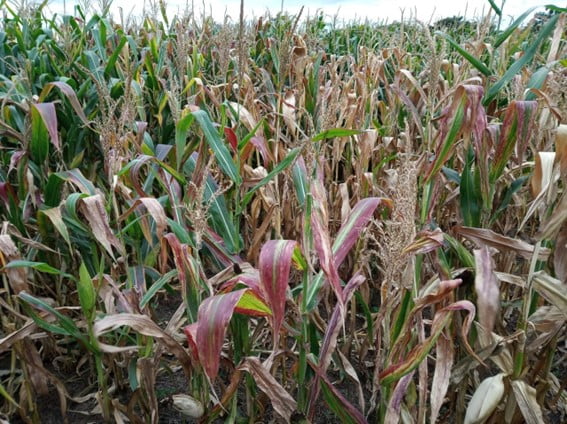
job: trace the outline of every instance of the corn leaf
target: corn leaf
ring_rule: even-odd
[[[242,179],[233,160],[227,147],[220,137],[218,132],[214,126],[206,112],[203,110],[198,110],[191,113],[200,125],[209,146],[214,153],[217,162],[219,166],[223,171],[237,186],[242,183]]]
[[[260,285],[260,289],[267,304],[272,311],[271,321],[273,329],[274,347],[278,346],[279,334],[280,330],[285,314],[286,293],[289,283],[289,277],[291,265],[291,261],[297,242],[289,240],[270,240],[264,244],[260,252],[259,261]]]
[[[244,195],[241,202],[241,209],[244,209],[252,199],[253,194],[259,189],[267,184],[276,176],[291,165],[295,159],[302,149],[301,146],[293,149],[287,154],[285,158],[280,161],[276,167],[270,172],[257,184]]]
[[[558,20],[560,15],[558,14],[548,20],[548,21],[540,31],[537,37],[527,49],[525,50],[523,55],[511,65],[501,79],[492,85],[488,90],[483,100],[483,104],[486,105],[490,104],[496,97],[502,88],[506,86],[512,79],[526,65],[531,62],[536,54],[541,43],[550,36]]]
[[[244,289],[229,293],[212,296],[204,300],[199,307],[196,336],[196,344],[200,361],[208,377],[213,380],[218,375],[220,356],[227,328],[234,312],[236,306],[246,290]]]

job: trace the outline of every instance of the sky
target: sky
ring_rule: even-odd
[[[489,11],[490,7],[488,0],[330,0],[283,0],[283,10],[296,15],[302,6],[305,6],[303,16],[315,14],[319,10],[329,17],[338,16],[339,20],[368,19],[372,21],[386,21],[390,22],[401,19],[403,9],[405,18],[413,17],[425,22],[434,21],[443,17],[462,16],[471,19]],[[199,9],[205,4],[207,14],[211,14],[217,20],[221,21],[226,14],[236,21],[239,19],[240,7],[240,0],[194,0],[195,9]],[[274,15],[282,9],[282,0],[244,0],[244,12],[247,19],[262,16],[267,10]],[[517,17],[530,7],[553,3],[560,5],[565,0],[506,0],[503,9],[503,14],[508,17]],[[125,16],[131,12],[135,15],[141,13],[144,7],[148,8],[152,0],[113,0],[113,9],[122,8]],[[72,13],[72,7],[78,1],[70,0],[51,0],[50,9],[54,12],[63,13],[64,4],[68,13]],[[170,15],[183,10],[188,2],[191,6],[191,0],[166,0],[168,11]],[[90,2],[82,0],[82,3],[90,3],[95,6],[100,2],[96,0]],[[495,0],[496,4],[501,5],[503,0]]]

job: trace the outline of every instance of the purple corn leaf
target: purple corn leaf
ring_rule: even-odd
[[[234,312],[236,306],[246,290],[242,289],[234,292],[212,296],[204,300],[199,307],[196,337],[196,341],[199,359],[208,377],[212,380],[218,375],[220,356],[227,328]]]
[[[399,421],[402,403],[403,399],[412,380],[414,372],[411,372],[400,379],[396,385],[389,402],[384,422],[386,424],[397,424]]]
[[[312,192],[314,200],[313,204],[314,208],[311,217],[312,230],[314,245],[319,257],[320,265],[337,297],[339,304],[343,306],[343,296],[342,289],[336,263],[333,256],[328,228],[328,219],[326,195],[321,183],[317,180],[312,182]]]
[[[485,110],[481,102],[484,91],[482,86],[474,85],[461,85],[455,91],[451,105],[446,108],[440,123],[439,141],[436,147],[436,158],[431,164],[426,176],[426,182],[439,171],[449,157],[459,137],[463,135],[467,137],[472,134],[478,151],[479,151],[483,133],[487,126],[487,119]]]
[[[337,234],[333,243],[332,248],[336,267],[340,266],[364,229],[372,217],[375,210],[380,203],[390,201],[387,199],[371,197],[359,201],[351,211],[346,222],[342,225]]]
[[[323,390],[327,391],[329,395],[333,397],[335,401],[333,406],[329,402],[329,405],[340,418],[342,422],[353,422],[357,424],[366,424],[367,422],[362,413],[353,405],[342,394],[328,378],[326,375],[320,373],[318,366],[309,361],[309,363],[315,371],[320,379],[323,386]],[[314,422],[312,418],[310,422]],[[328,399],[326,399],[327,403]]]
[[[490,172],[490,182],[493,183],[501,176],[515,148],[516,150],[516,163],[522,163],[524,154],[531,136],[531,132],[534,125],[537,108],[537,102],[533,101],[513,101],[507,108],[499,138],[498,144],[495,148],[495,153]]]
[[[319,375],[325,375],[330,363],[332,355],[336,348],[338,335],[344,323],[344,305],[337,303],[334,309],[326,331],[321,349],[320,357],[318,365],[318,373],[315,379],[314,385],[311,391],[310,404],[311,405],[310,416],[314,416],[316,403],[320,390],[320,386]],[[357,272],[345,286],[344,295],[345,305],[350,301],[357,288],[364,282],[365,277]]]
[[[90,123],[84,112],[82,107],[75,92],[71,86],[64,82],[60,81],[57,81],[46,84],[40,95],[40,100],[45,99],[53,87],[57,87],[68,99],[71,105],[83,123],[88,126]]]
[[[279,341],[279,333],[285,313],[286,293],[289,282],[289,276],[291,265],[291,261],[297,242],[289,240],[271,240],[264,244],[261,250],[259,258],[260,286],[261,291],[266,302],[272,311],[272,321],[274,341],[274,349],[276,349]]]

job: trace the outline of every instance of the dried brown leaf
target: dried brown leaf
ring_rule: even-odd
[[[108,217],[105,210],[102,196],[98,193],[97,195],[86,197],[82,199],[81,210],[90,225],[91,230],[94,236],[110,255],[110,256],[114,258],[112,247],[113,245],[119,252],[123,250],[119,241],[110,228]]]
[[[247,371],[251,374],[259,388],[266,394],[271,401],[275,411],[289,423],[291,418],[292,413],[297,409],[297,403],[290,394],[285,390],[262,364],[258,358],[254,357],[247,357],[239,368],[240,369]]]
[[[14,293],[17,294],[23,291],[30,291],[27,279],[26,269],[23,267],[18,267],[14,268],[9,268],[4,270],[8,277],[9,284]],[[10,236],[4,234],[0,236],[0,266],[5,267],[11,260],[18,260],[22,259],[20,254],[16,246]]]
[[[524,241],[502,235],[487,229],[460,226],[456,226],[455,231],[478,244],[479,246],[486,245],[493,247],[499,250],[516,252],[518,255],[527,259],[531,259],[534,253],[534,246]],[[539,251],[539,260],[546,261],[550,254],[550,250],[546,248],[541,248]]]
[[[536,389],[530,386],[522,380],[513,380],[511,383],[515,398],[525,420],[526,424],[540,424],[545,422],[541,408],[537,400],[537,396]]]
[[[479,320],[481,325],[489,332],[493,331],[500,305],[500,294],[498,281],[494,273],[494,264],[488,247],[485,246],[480,249],[474,249],[475,265],[475,288],[477,296],[477,305],[479,313]]]
[[[447,330],[444,330],[440,337],[437,339],[436,350],[437,355],[436,357],[435,368],[431,390],[430,400],[431,404],[431,415],[430,422],[433,424],[437,421],[438,415],[442,405],[449,386],[451,376],[451,372],[454,360],[454,346],[450,335]]]
[[[567,284],[567,224],[563,222],[563,225],[557,236],[555,240],[554,257],[554,266],[555,274],[556,278],[562,282],[563,284]]]

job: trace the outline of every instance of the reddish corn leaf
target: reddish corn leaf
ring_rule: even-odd
[[[238,152],[238,140],[236,135],[233,129],[229,127],[225,127],[224,130],[225,135],[234,152]]]
[[[313,205],[313,212],[311,216],[312,231],[315,248],[319,257],[320,265],[337,297],[339,304],[343,306],[343,294],[336,263],[333,257],[329,232],[327,224],[329,220],[327,210],[326,193],[320,181],[317,180],[312,183]]]
[[[477,357],[472,350],[466,339],[475,314],[475,307],[470,301],[459,301],[448,306],[440,310],[435,314],[429,337],[424,342],[412,349],[405,359],[399,363],[391,365],[380,374],[380,379],[382,384],[389,384],[400,379],[400,378],[416,369],[430,351],[445,327],[451,322],[453,311],[464,310],[469,311],[462,328],[462,334],[466,349],[474,356]]]
[[[60,81],[56,81],[50,83],[46,85],[40,96],[40,99],[44,99],[52,88],[52,87],[56,87],[60,89],[63,94],[67,97],[70,103],[74,110],[81,119],[85,125],[89,125],[89,122],[81,106],[77,96],[75,92],[71,86],[64,82]]]
[[[291,265],[291,261],[297,242],[289,240],[271,240],[264,244],[261,250],[259,258],[260,286],[261,291],[266,302],[272,311],[272,322],[274,337],[274,348],[276,348],[279,340],[279,333],[285,313],[286,292],[289,282],[289,276]]]
[[[258,386],[268,397],[271,401],[275,411],[288,422],[290,422],[291,416],[297,407],[297,403],[289,393],[285,390],[262,364],[258,358],[254,357],[247,357],[239,368],[249,372]]]
[[[174,262],[177,269],[180,281],[182,285],[186,284],[186,274],[184,257],[185,257],[187,246],[180,243],[179,239],[172,233],[167,233],[162,239],[162,260],[165,264],[167,261],[167,250],[163,248],[166,241],[172,250]],[[183,292],[185,292],[185,288],[183,287]]]
[[[264,166],[268,166],[274,159],[271,150],[270,150],[264,137],[262,136],[253,136],[250,140],[250,142],[260,153],[263,159]]]
[[[5,267],[10,262],[14,260],[21,260],[21,255],[15,244],[10,236],[3,233],[0,237],[0,266]],[[23,291],[29,291],[29,286],[27,280],[26,270],[23,268],[17,267],[19,268],[9,268],[5,269],[8,279],[9,285],[13,293],[17,294]]]
[[[462,85],[457,88],[453,97],[453,102],[445,111],[440,124],[439,141],[436,148],[436,155],[435,159],[431,164],[426,176],[426,182],[439,171],[449,157],[453,149],[455,144],[461,135],[468,137],[471,133],[477,146],[479,149],[483,133],[487,126],[487,122],[486,113],[481,101],[483,94],[483,90],[482,86],[472,85]]]
[[[488,247],[484,246],[483,248],[474,250],[475,262],[475,288],[477,295],[477,304],[479,312],[479,319],[480,323],[488,332],[492,332],[494,327],[500,304],[500,297],[499,284],[494,272],[494,265]]]
[[[366,226],[372,217],[375,210],[380,203],[384,202],[390,204],[391,200],[374,197],[370,197],[359,201],[352,210],[346,222],[340,228],[334,240],[332,248],[334,256],[334,260],[337,267],[341,265],[347,255],[358,239],[362,231]]]
[[[424,254],[430,252],[438,248],[443,246],[444,238],[444,232],[439,228],[434,229],[436,230],[431,231],[425,230],[417,234],[415,239],[413,243],[405,248],[401,253]]]
[[[261,294],[262,292],[260,288],[260,275],[258,270],[254,268],[248,267],[242,273],[227,281],[222,287],[222,291],[230,291],[237,283],[241,283],[245,285],[251,289],[257,294]]]
[[[189,350],[193,358],[196,363],[200,363],[199,356],[199,352],[197,346],[197,330],[199,325],[197,321],[184,327],[184,332],[187,338],[188,342]]]
[[[234,292],[212,296],[204,300],[199,307],[198,320],[198,324],[196,334],[196,341],[199,359],[207,375],[212,380],[218,375],[220,356],[227,328],[236,306],[246,290],[239,290]]]
[[[315,413],[314,409],[320,392],[320,386],[319,375],[325,375],[330,364],[332,355],[336,350],[338,334],[343,327],[345,315],[344,310],[344,305],[337,303],[335,307],[327,328],[321,349],[320,357],[318,365],[318,373],[315,379],[314,385],[311,391],[310,404],[311,405],[310,416],[313,417]],[[361,274],[357,273],[351,279],[345,287],[344,294],[344,301],[346,305],[349,302],[357,288],[364,282],[365,278]]]
[[[56,149],[60,151],[60,143],[57,128],[57,117],[55,108],[54,103],[37,103],[32,105],[39,113],[50,136],[51,142]]]
[[[493,183],[501,176],[515,148],[516,148],[516,163],[521,164],[523,159],[535,120],[535,113],[537,109],[537,102],[533,101],[513,101],[507,108],[494,158],[490,172],[490,182]]]
[[[14,202],[14,205],[18,205],[19,201],[17,195],[12,186],[9,182],[0,182],[0,199],[4,204],[4,206],[8,211],[10,207],[10,202]]]
[[[324,392],[326,402],[333,411],[340,419],[342,423],[366,424],[367,422],[362,413],[350,402],[342,394],[328,378],[327,376],[319,373],[318,375],[321,380],[323,392]],[[315,369],[316,373],[319,368],[310,362],[310,365]]]

